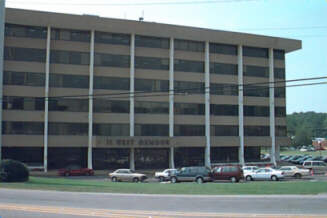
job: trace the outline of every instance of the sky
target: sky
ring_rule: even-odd
[[[221,30],[242,32],[297,39],[302,41],[302,49],[286,54],[286,80],[316,77],[327,77],[327,0],[91,0],[6,0],[6,7],[18,8],[76,14],[86,14],[114,18],[136,20],[143,15],[145,21],[198,27]],[[291,87],[287,88],[286,93],[287,113],[312,111],[319,112],[327,112],[327,84],[322,85]],[[321,82],[327,82],[327,79],[309,81],[306,83]],[[287,83],[291,85],[300,83]]]

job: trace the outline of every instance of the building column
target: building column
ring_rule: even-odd
[[[89,169],[93,169],[93,156],[92,152],[93,148],[93,89],[94,69],[94,37],[95,31],[93,30],[91,31],[90,48],[90,56],[89,75],[89,105],[88,124],[88,167]]]
[[[48,26],[47,31],[46,54],[46,58],[45,71],[46,75],[45,80],[45,102],[44,121],[44,172],[47,172],[48,164],[48,117],[49,91],[49,83],[50,63],[50,50],[51,32],[51,28],[52,27]]]
[[[134,94],[135,90],[134,87],[135,67],[135,43],[135,34],[131,34],[130,51],[130,137],[134,137]],[[135,169],[134,148],[131,148],[130,151],[130,169],[135,170]]]
[[[274,80],[274,61],[273,48],[269,48],[269,96],[270,116],[270,127],[271,147],[271,155],[270,153],[272,163],[275,167],[277,165],[276,160],[276,147],[275,128],[275,108],[274,85],[275,87]]]
[[[172,138],[174,137],[174,38],[170,38],[170,44],[169,71],[169,137]],[[169,168],[175,168],[174,159],[174,147],[171,146],[170,148],[169,163]]]
[[[243,94],[244,90],[243,81],[243,54],[242,45],[239,45],[238,48],[238,90],[239,90],[238,94],[238,98],[239,118],[239,137],[240,141],[239,152],[239,162],[242,167],[245,163],[244,156],[244,122],[243,103]]]
[[[1,1],[0,2],[0,98],[3,99],[3,69],[4,55],[3,57],[4,51],[4,38],[5,20],[5,0]],[[3,114],[2,105],[3,103],[1,99],[0,104],[0,162],[2,159],[2,112]]]
[[[205,133],[206,137],[205,156],[205,166],[210,167],[211,167],[210,152],[210,146],[211,148],[210,139],[211,135],[210,134],[210,70],[209,51],[209,43],[207,40],[205,43]]]

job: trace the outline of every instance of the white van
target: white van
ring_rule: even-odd
[[[327,171],[327,167],[326,163],[325,163],[322,161],[304,161],[303,166],[304,168],[308,169],[313,170],[314,173],[326,173]]]

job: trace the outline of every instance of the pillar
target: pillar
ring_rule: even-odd
[[[244,86],[243,85],[243,54],[242,45],[239,45],[238,48],[238,90],[239,90],[238,94],[238,98],[239,118],[239,137],[240,141],[239,152],[239,162],[242,167],[245,163],[244,156],[244,126],[243,99]]]
[[[269,48],[269,97],[270,117],[270,127],[271,147],[271,160],[272,164],[277,165],[276,160],[276,146],[275,127],[275,108],[274,85],[275,87],[274,80],[274,61],[273,48]]]
[[[169,71],[169,137],[172,138],[174,137],[174,38],[170,38],[170,44]],[[175,168],[174,159],[174,147],[170,147],[169,156],[169,168]]]
[[[89,74],[89,104],[88,123],[88,168],[93,169],[92,148],[93,150],[93,89],[94,69],[94,37],[95,31],[93,30],[91,31],[90,48],[90,55]]]
[[[131,34],[130,49],[130,137],[134,137],[134,91],[135,91],[134,87],[135,67],[135,34]],[[130,169],[135,170],[135,165],[134,152],[134,148],[131,148],[130,151]]]
[[[205,166],[210,167],[211,167],[210,154],[210,145],[211,147],[210,140],[210,93],[210,74],[209,51],[209,41],[205,42],[205,134],[206,138],[205,153]]]

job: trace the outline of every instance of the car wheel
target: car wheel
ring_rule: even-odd
[[[139,183],[139,178],[133,178],[133,182],[137,183],[138,181]]]
[[[203,178],[202,177],[198,177],[196,180],[196,181],[198,184],[202,184],[203,182]]]
[[[117,182],[118,181],[116,177],[112,177],[111,180],[113,182]]]
[[[238,182],[237,181],[236,177],[231,177],[230,180],[232,183]]]
[[[278,181],[278,177],[274,175],[272,177],[271,175],[271,180],[274,181]]]
[[[250,176],[246,176],[246,181],[252,181],[254,179]]]
[[[303,176],[301,174],[297,173],[293,176],[297,179],[299,179]]]
[[[70,173],[69,172],[65,172],[64,175],[64,176],[68,177],[66,176],[70,176]]]
[[[171,180],[172,183],[177,183],[177,178],[176,177],[172,177]]]
[[[159,179],[160,182],[163,182],[164,181],[164,177],[160,176]]]

